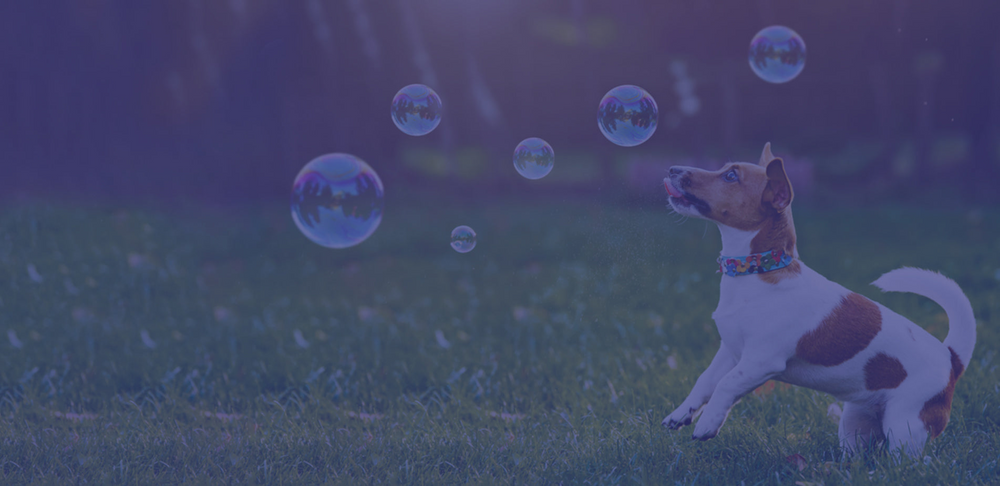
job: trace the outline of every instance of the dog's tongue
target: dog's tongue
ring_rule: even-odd
[[[684,196],[681,192],[674,188],[669,179],[670,178],[664,178],[664,186],[669,195],[673,197],[677,197],[679,198]]]

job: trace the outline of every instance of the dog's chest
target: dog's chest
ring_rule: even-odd
[[[756,287],[753,282],[732,282],[733,277],[723,277],[719,303],[712,316],[715,321],[722,340],[732,350],[741,355],[747,339],[752,338],[755,333],[768,332],[769,320],[766,316],[775,303],[773,297],[768,300],[766,293]]]
[[[793,344],[801,336],[816,326],[826,313],[830,311],[846,291],[843,287],[826,279],[802,264],[801,273],[793,278],[787,278],[775,284],[768,283],[753,275],[735,277],[721,276],[719,303],[712,316],[715,321],[721,337],[728,347],[740,354],[748,341],[774,344],[777,348],[780,343]]]

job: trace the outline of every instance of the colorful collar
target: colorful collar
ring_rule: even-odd
[[[788,266],[793,261],[793,256],[779,249],[761,253],[754,254],[744,257],[731,257],[721,256],[716,260],[719,264],[719,269],[717,273],[722,273],[733,277],[742,275],[757,274],[780,269]]]

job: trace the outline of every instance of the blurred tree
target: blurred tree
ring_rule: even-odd
[[[996,197],[988,181],[996,180],[1000,101],[1000,51],[995,19],[1000,17],[1000,1],[970,0],[959,3],[849,0],[835,3],[770,0],[726,5],[708,2],[588,2],[584,0],[511,0],[507,2],[392,2],[376,9],[364,1],[210,0],[105,0],[98,2],[0,2],[0,52],[6,68],[0,75],[0,120],[0,194],[56,195],[125,198],[190,196],[209,199],[284,198],[295,172],[315,155],[336,151],[357,153],[376,167],[388,187],[411,177],[399,154],[412,149],[443,152],[448,174],[456,174],[456,147],[485,151],[493,161],[476,192],[505,177],[516,180],[510,168],[511,147],[527,136],[543,136],[557,148],[598,154],[604,168],[597,182],[614,186],[616,161],[637,153],[741,156],[742,147],[773,139],[803,155],[841,152],[851,143],[875,144],[883,150],[869,170],[891,184],[912,186],[916,195],[926,185],[943,183],[927,159],[939,137],[966,139],[965,168],[945,174],[957,193],[980,202]],[[608,144],[594,127],[595,106],[606,89],[623,84],[638,84],[658,98],[663,128],[639,149],[622,149]],[[786,85],[768,85],[753,77],[745,58],[752,34],[771,24],[789,25],[805,38],[811,56],[803,74]],[[395,129],[387,112],[393,92],[414,81],[428,84],[443,97],[443,123],[428,137],[407,137]],[[680,122],[664,123],[670,105],[671,61],[682,58],[699,88],[699,108]],[[893,179],[892,163],[911,144],[921,180],[917,185]],[[620,114],[604,113],[600,123],[610,123]],[[559,42],[542,30],[559,29]]]

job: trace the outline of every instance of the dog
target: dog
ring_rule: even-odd
[[[930,298],[944,308],[949,321],[949,332],[943,343],[917,325],[889,309],[821,276],[800,261],[791,209],[793,193],[782,159],[773,156],[768,142],[758,163],[729,163],[716,172],[674,165],[664,183],[672,209],[680,214],[716,222],[722,236],[720,300],[713,314],[721,339],[721,346],[706,371],[700,375],[687,398],[661,424],[672,430],[691,423],[700,414],[691,439],[709,440],[718,434],[733,406],[745,395],[771,379],[828,393],[845,402],[837,431],[842,449],[847,455],[876,443],[887,443],[891,450],[919,457],[928,438],[936,437],[944,430],[949,419],[954,386],[972,357],[976,338],[976,322],[969,300],[954,281],[932,271],[905,267],[888,272],[872,283],[883,291],[910,292]]]

